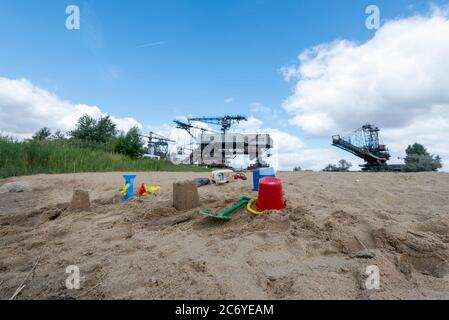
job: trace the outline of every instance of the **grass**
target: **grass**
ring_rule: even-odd
[[[179,172],[183,171],[204,172],[209,170],[205,168],[187,165],[176,165],[166,161],[160,160],[138,159],[132,159],[126,156],[100,150],[93,150],[88,148],[84,148],[74,145],[67,141],[32,141],[18,142],[4,137],[0,137],[0,178],[47,173],[45,174],[70,173],[74,172],[74,164],[76,172],[100,172],[123,171],[162,171]]]

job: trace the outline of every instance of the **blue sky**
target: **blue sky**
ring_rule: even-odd
[[[146,124],[156,124],[169,121],[182,114],[209,115],[227,113],[248,113],[250,104],[256,101],[268,106],[279,107],[292,90],[278,72],[279,68],[293,62],[301,51],[311,46],[341,38],[364,41],[374,33],[365,28],[365,8],[371,1],[257,1],[199,1],[195,0],[155,1],[103,1],[15,0],[2,2],[0,21],[0,35],[5,49],[0,51],[0,68],[2,75],[11,78],[26,77],[36,85],[46,88],[71,101],[99,105],[103,110],[118,116],[131,116]],[[65,7],[70,4],[77,4],[81,11],[81,31],[69,31],[65,29]],[[382,8],[382,17],[394,17],[407,12],[410,1],[377,1]],[[158,46],[138,48],[141,44],[167,42]],[[234,103],[226,103],[225,98],[234,98]]]
[[[305,140],[302,127],[287,123],[290,117],[281,105],[292,94],[294,83],[285,81],[279,68],[297,63],[298,54],[310,47],[342,39],[363,43],[373,37],[374,31],[365,28],[365,8],[374,1],[343,0],[339,1],[261,0],[229,0],[225,1],[187,0],[158,1],[144,0],[116,1],[4,0],[0,7],[0,36],[2,40],[0,55],[0,77],[11,79],[26,78],[34,85],[71,102],[99,106],[101,110],[117,117],[132,117],[145,126],[155,127],[169,123],[177,116],[218,116],[226,114],[251,114],[251,104],[257,102],[278,112],[278,120],[260,117],[266,127],[279,129],[300,137],[311,147],[329,145],[329,140],[311,137]],[[414,12],[428,10],[430,1],[389,0],[374,2],[380,7],[382,22],[409,16]],[[65,27],[65,8],[71,4],[78,5],[81,11],[81,30],[68,31]],[[437,5],[445,2],[433,1]]]

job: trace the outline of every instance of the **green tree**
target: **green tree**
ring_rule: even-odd
[[[78,119],[75,130],[71,131],[70,134],[72,138],[83,141],[93,141],[95,137],[96,120],[88,115],[84,115]]]
[[[32,138],[34,140],[42,141],[43,140],[47,140],[50,138],[51,134],[51,132],[49,128],[45,127],[43,128],[42,128],[33,135]]]
[[[105,143],[111,141],[117,134],[116,124],[113,123],[109,116],[105,116],[107,117],[101,117],[97,122],[95,133],[95,140],[96,142]]]
[[[85,115],[78,119],[78,121],[75,130],[70,132],[70,136],[75,139],[86,142],[105,143],[109,142],[115,138],[117,134],[116,125],[112,121],[109,116],[103,117],[97,120],[92,117]]]
[[[51,137],[52,140],[64,140],[66,139],[66,135],[60,130],[56,130],[58,131],[55,131]]]
[[[114,145],[114,151],[118,153],[126,155],[132,158],[137,158],[142,156],[145,152],[144,143],[140,134],[138,127],[133,127],[125,134],[122,132],[117,138]]]
[[[325,172],[338,172],[339,170],[338,171],[338,166],[333,164],[329,164],[322,170]]]
[[[426,148],[421,144],[417,143],[412,144],[414,145],[409,145],[406,150],[406,154],[409,155],[417,155],[421,156],[425,155],[429,155]]]
[[[442,161],[441,157],[437,155],[433,155],[429,154],[427,150],[423,145],[418,143],[414,143],[413,145],[409,145],[406,150],[406,155],[405,162],[404,171],[409,172],[417,172],[436,171],[442,167]]]
[[[293,171],[297,172],[302,171],[302,168],[299,166],[295,166],[297,167],[294,167]]]
[[[346,172],[349,171],[349,170],[352,166],[353,165],[349,162],[343,159],[339,161],[339,165],[340,171]]]
[[[341,160],[340,160],[338,165],[332,164],[328,164],[323,170],[323,171],[328,172],[348,172],[349,170],[352,166],[352,164],[347,161],[343,159]]]

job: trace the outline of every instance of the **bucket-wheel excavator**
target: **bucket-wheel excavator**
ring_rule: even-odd
[[[333,145],[341,149],[351,153],[365,161],[365,165],[361,166],[363,171],[371,171],[375,170],[390,171],[401,171],[401,165],[388,165],[387,162],[391,157],[385,145],[379,142],[379,133],[380,129],[376,125],[367,124],[356,130],[350,137],[342,137],[339,135],[333,135]]]

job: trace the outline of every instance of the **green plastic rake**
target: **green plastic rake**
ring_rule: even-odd
[[[239,201],[231,207],[221,212],[214,212],[206,210],[200,211],[201,214],[205,215],[210,217],[228,221],[232,219],[230,216],[231,214],[247,204],[251,201],[251,198],[247,197],[242,197]]]

